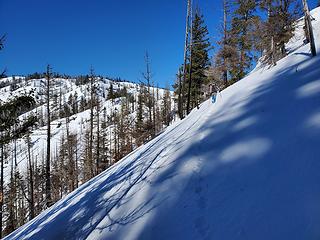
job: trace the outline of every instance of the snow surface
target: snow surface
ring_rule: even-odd
[[[5,102],[13,98],[22,94],[28,94],[33,90],[33,95],[38,104],[38,107],[20,116],[21,119],[31,114],[38,115],[42,113],[46,122],[47,117],[46,112],[45,98],[46,86],[46,79],[32,79],[26,80],[25,77],[15,76],[17,82],[17,89],[10,91],[10,83],[15,79],[12,77],[0,79],[0,83],[6,83],[4,87],[0,87],[0,102]],[[107,96],[111,83],[115,92],[116,92],[126,87],[127,91],[137,100],[140,86],[138,84],[127,82],[117,82],[106,79],[101,79],[94,84],[98,85],[98,93],[101,103],[100,122],[103,118],[103,110],[105,107],[107,116],[111,116],[111,112],[119,112],[121,108],[122,98],[117,98],[114,100],[106,100],[102,93]],[[76,92],[77,96],[76,100],[79,106],[82,97],[88,102],[90,98],[90,91],[89,84],[76,85],[76,79],[72,79],[54,78],[51,84],[51,95],[62,95],[62,106],[68,101],[70,94],[74,97]],[[32,155],[34,159],[34,163],[37,167],[42,164],[47,139],[46,135],[48,127],[44,126],[35,129],[31,134]],[[70,133],[77,134],[77,140],[83,139],[85,133],[89,126],[90,110],[86,110],[70,116],[69,129]],[[51,155],[54,156],[61,145],[61,140],[63,136],[65,137],[67,126],[65,118],[59,118],[51,122]],[[26,157],[27,147],[26,139],[18,139],[16,143],[17,147],[17,166],[21,173],[27,173],[28,162]],[[5,182],[9,182],[11,174],[12,163],[16,160],[8,161],[4,168],[4,176]],[[58,115],[59,107],[55,104],[52,96],[50,103],[51,111]],[[159,99],[157,104],[161,105],[165,89],[158,88]],[[83,151],[84,145],[84,141],[78,141],[77,151],[79,156]],[[107,132],[113,131],[113,125],[107,125]],[[133,119],[136,113],[135,111],[129,116]],[[174,106],[174,102],[172,98],[172,110]],[[10,143],[12,148],[14,147],[14,143]],[[157,93],[157,87],[153,90]],[[96,126],[93,131],[97,131]],[[10,159],[14,158],[13,154]],[[110,142],[113,142],[110,137]]]
[[[30,222],[9,235],[6,239],[267,239],[320,239],[320,67],[320,57],[311,58],[309,46],[294,45],[294,51],[271,69],[257,69],[247,77],[222,92],[214,105],[209,101],[204,102],[199,109],[194,109],[187,118],[168,128],[165,132],[149,143],[139,148],[114,166],[80,187]],[[320,7],[312,12],[315,19],[314,26],[318,52],[320,52]]]

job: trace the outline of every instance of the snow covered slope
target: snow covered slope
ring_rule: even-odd
[[[71,108],[73,104],[69,103],[70,97],[77,106],[77,112],[70,115],[68,125],[70,133],[76,134],[78,144],[76,152],[80,156],[84,151],[85,142],[80,140],[85,138],[85,132],[89,130],[90,110],[88,107],[81,111],[81,104],[83,101],[87,107],[90,99],[90,90],[89,83],[76,83],[76,79],[54,78],[51,82],[51,99],[50,103],[51,111],[51,155],[54,156],[61,145],[61,141],[66,134],[67,125],[65,116],[60,117],[60,110],[67,106]],[[0,103],[5,102],[17,96],[32,93],[37,103],[37,107],[21,116],[20,119],[31,114],[38,116],[41,123],[31,134],[32,155],[34,160],[35,167],[41,166],[42,164],[47,139],[46,134],[46,121],[47,121],[45,96],[46,86],[46,79],[29,79],[17,76],[0,79]],[[97,88],[97,94],[101,103],[100,120],[102,122],[104,113],[108,118],[115,112],[120,111],[124,97],[118,97],[113,100],[106,98],[112,84],[114,92],[119,92],[125,88],[128,93],[137,101],[140,87],[139,84],[109,80],[101,78],[95,80]],[[18,168],[21,173],[26,175],[28,162],[27,159],[27,144],[24,138],[19,138],[16,143],[17,155],[17,160],[8,161],[4,168],[4,174],[5,182],[9,182],[11,174],[12,165],[16,162]],[[158,92],[158,104],[161,104],[165,90],[160,88],[155,88],[155,92]],[[107,132],[113,131],[114,125],[110,123],[107,123]],[[134,110],[130,110],[130,118],[134,119],[136,112],[137,105]],[[14,142],[7,144],[9,148],[14,149]],[[15,87],[10,86],[15,79],[16,82]],[[94,125],[94,132],[98,128]],[[102,109],[106,109],[105,113]]]
[[[80,187],[33,220],[7,237],[7,239],[253,239],[320,239],[320,57],[311,58],[308,45],[299,47],[271,69],[257,69],[246,78],[223,91],[214,105],[209,101],[202,104],[199,110],[195,110],[185,119],[168,128],[165,132],[152,141],[138,149],[114,166]],[[320,51],[320,9],[311,12],[316,19],[314,24],[319,53]]]

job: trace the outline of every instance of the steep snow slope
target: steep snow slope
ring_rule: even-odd
[[[320,65],[320,57],[311,58],[308,45],[299,47],[271,69],[257,69],[246,78],[223,91],[214,105],[209,101],[202,104],[199,110],[195,110],[184,120],[169,128],[160,136],[131,154],[114,166],[82,186],[36,218],[7,237],[7,239],[269,239],[320,239]],[[317,42],[319,52],[320,26],[320,8],[313,11]]]

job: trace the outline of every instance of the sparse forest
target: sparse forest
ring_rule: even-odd
[[[152,139],[173,121],[174,113],[173,96],[169,89],[161,89],[155,86],[152,78],[150,61],[146,59],[146,71],[143,75],[145,80],[140,84],[110,80],[95,75],[93,68],[88,75],[74,78],[53,74],[50,65],[44,74],[33,74],[26,78],[22,77],[5,78],[1,80],[1,94],[7,95],[12,100],[0,103],[1,169],[1,204],[2,234],[6,235],[33,218],[84,183],[111,166],[138,147]]]
[[[305,15],[305,44],[310,43],[312,56],[317,56],[312,26],[313,20],[306,0],[259,0],[220,0],[222,16],[219,36],[211,36],[205,21],[216,21],[205,15],[200,7],[194,6],[192,0],[187,0],[185,41],[180,45],[185,54],[177,71],[175,84],[160,89],[154,78],[151,57],[145,52],[145,67],[139,83],[133,83],[117,78],[98,76],[92,66],[87,75],[71,76],[55,72],[54,66],[49,65],[42,71],[24,76],[7,77],[5,69],[0,69],[0,114],[0,168],[1,173],[0,184],[0,237],[5,236],[32,219],[74,190],[91,179],[117,163],[133,151],[155,138],[175,121],[185,118],[194,108],[198,108],[205,100],[242,79],[258,64],[268,68],[276,66],[278,61],[289,53],[286,45],[294,34],[296,20]],[[4,35],[0,40],[0,51],[4,48],[6,43]]]
[[[270,67],[275,66],[277,62],[288,54],[286,44],[293,36],[295,28],[294,22],[305,13],[306,21],[305,25],[306,37],[306,43],[311,42],[312,52],[315,57],[314,43],[309,10],[307,1],[287,0],[282,1],[264,0],[259,1],[247,0],[240,0],[234,1],[226,0],[222,0],[220,5],[223,13],[221,29],[219,36],[214,36],[218,41],[210,43],[209,32],[205,21],[200,9],[192,7],[192,1],[188,0],[188,6],[186,30],[184,63],[179,69],[176,82],[174,86],[179,116],[183,118],[189,113],[191,109],[197,106],[214,92],[220,91],[238,81],[247,75],[257,63]]]

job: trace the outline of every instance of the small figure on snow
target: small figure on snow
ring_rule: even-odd
[[[216,101],[217,96],[217,92],[214,92],[211,97],[211,98],[213,105]]]
[[[220,92],[218,87],[216,86],[212,86],[212,90],[211,93],[212,91],[211,98],[213,104],[216,103],[218,95]]]

